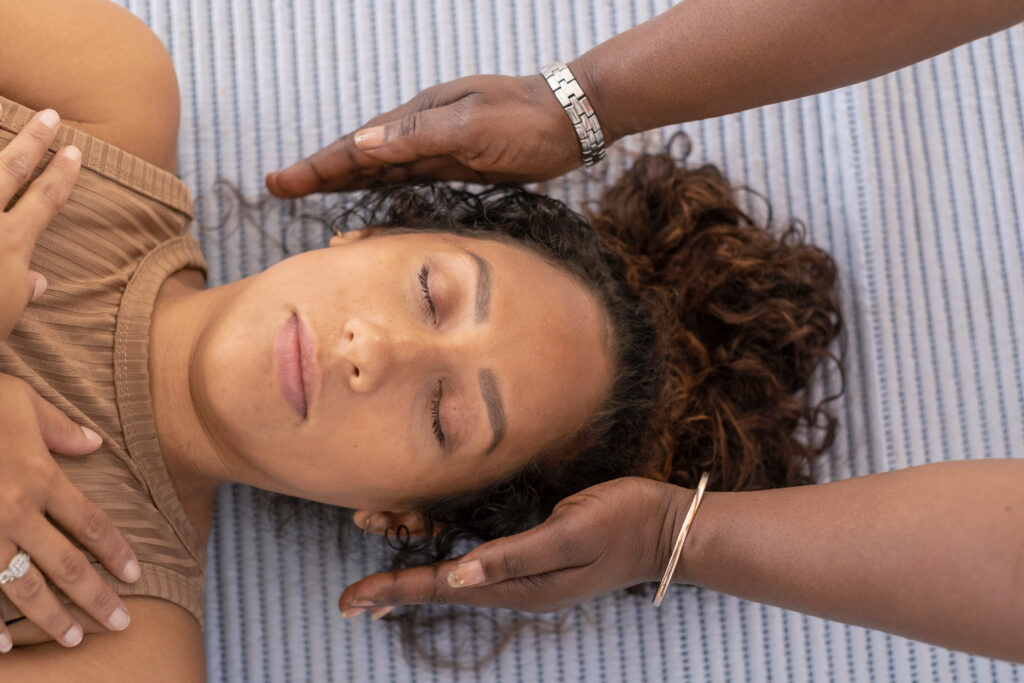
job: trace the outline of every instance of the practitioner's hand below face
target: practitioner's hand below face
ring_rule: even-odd
[[[3,584],[0,588],[28,620],[59,643],[69,647],[79,644],[83,636],[83,628],[43,582],[48,578],[91,617],[111,630],[127,628],[129,619],[124,604],[59,528],[82,543],[112,574],[125,581],[135,581],[139,575],[139,564],[127,543],[116,530],[108,517],[67,480],[48,450],[74,457],[94,452],[101,445],[100,436],[83,430],[19,379],[0,373],[0,554],[0,572],[21,549],[32,557],[28,573]],[[0,662],[13,643],[6,627],[0,621]],[[32,643],[44,636],[29,635]]]
[[[666,564],[677,527],[681,488],[650,480],[631,477],[596,485],[562,501],[544,523],[523,533],[485,543],[458,559],[401,571],[376,573],[348,587],[340,597],[339,607],[347,618],[368,609],[377,616],[392,605],[444,602],[543,613],[567,608],[589,598],[641,583],[659,580]]]
[[[428,88],[402,106],[374,118],[358,130],[348,134],[327,147],[285,169],[267,174],[266,183],[272,194],[286,199],[317,192],[359,189],[381,183],[399,183],[420,180],[446,180],[480,182],[533,182],[555,177],[582,165],[582,151],[569,119],[541,75],[518,77],[490,75],[465,77]]]
[[[67,147],[54,156],[40,176],[31,183],[13,207],[0,213],[0,341],[6,339],[29,302],[37,299],[45,290],[46,282],[42,275],[29,269],[30,258],[38,236],[64,205],[78,176],[81,155],[76,147]],[[36,115],[0,153],[0,211],[8,206],[15,194],[26,185],[33,171],[56,136],[60,118],[51,110],[46,110]]]

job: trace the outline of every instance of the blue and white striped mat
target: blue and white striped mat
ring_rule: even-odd
[[[1024,27],[1020,26],[895,74],[816,97],[682,126],[694,142],[693,160],[717,163],[733,179],[770,197],[776,217],[800,217],[840,264],[849,334],[847,393],[838,408],[843,430],[820,475],[829,480],[941,460],[1024,455]],[[495,661],[468,672],[412,665],[402,656],[393,625],[361,618],[344,622],[335,603],[344,585],[380,567],[380,545],[356,543],[339,558],[329,531],[313,524],[280,539],[252,508],[251,491],[231,486],[220,493],[209,567],[206,640],[211,681],[807,681],[1024,680],[1023,668],[694,589],[676,591],[659,611],[642,598],[609,595],[568,613],[565,627],[554,636],[528,624]],[[221,224],[231,203],[212,186],[217,179],[231,180],[252,198],[261,193],[263,173],[294,161],[434,83],[473,73],[526,74],[556,59],[570,59],[598,42],[666,10],[670,2],[609,0],[121,0],[167,42],[177,67],[183,98],[180,173],[197,197],[199,223]],[[228,217],[224,230],[199,232],[215,285],[257,272],[291,251],[323,244],[314,227],[286,230],[289,209],[283,205],[264,216],[262,233]],[[659,148],[675,128],[624,141],[590,180],[579,174],[548,184],[547,191],[578,204],[627,162],[622,149]],[[431,635],[439,643],[463,640],[470,653],[483,651],[500,636],[485,613],[476,614],[470,636],[445,626]]]

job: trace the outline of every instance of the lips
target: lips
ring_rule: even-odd
[[[312,400],[318,392],[320,380],[316,354],[317,350],[316,339],[296,314],[292,314],[277,334],[273,346],[273,356],[277,380],[285,401],[292,410],[304,420],[307,418]]]

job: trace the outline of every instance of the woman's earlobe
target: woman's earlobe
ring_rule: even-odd
[[[336,232],[331,238],[329,242],[330,246],[334,247],[356,242],[362,239],[385,232],[388,228],[384,226],[373,226],[365,228],[340,232]]]
[[[390,533],[395,534],[400,527],[405,527],[410,536],[423,536],[426,532],[426,525],[420,513],[412,511],[403,511],[399,512],[383,511],[357,510],[353,516],[353,522],[365,533],[372,533],[380,535],[386,535],[390,528]]]

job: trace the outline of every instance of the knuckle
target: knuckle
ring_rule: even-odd
[[[112,523],[108,516],[101,510],[92,506],[82,517],[82,535],[86,538],[92,541],[98,541],[108,536],[113,529]]]
[[[75,584],[81,581],[85,576],[89,566],[83,555],[75,550],[68,550],[62,554],[58,563],[56,577],[59,582],[67,584]]]
[[[29,603],[34,601],[43,595],[46,587],[41,575],[36,571],[30,571],[28,574],[7,584],[10,596],[16,602]]]
[[[96,593],[91,600],[92,611],[97,614],[107,615],[113,612],[118,601],[112,592],[107,588]]]
[[[24,184],[28,180],[31,170],[31,166],[27,154],[20,150],[15,150],[7,154],[0,156],[0,166],[11,178],[17,182],[19,186]]]
[[[23,487],[19,486],[10,488],[4,492],[0,505],[0,513],[5,526],[12,528],[17,528],[23,526],[25,521],[36,507],[34,496],[28,492]]]
[[[44,205],[54,213],[60,209],[64,202],[64,190],[57,181],[50,180],[43,183],[39,190]]]
[[[514,578],[522,577],[524,572],[524,566],[520,557],[510,554],[505,554],[502,559],[503,566],[507,577]]]
[[[415,137],[422,127],[422,118],[419,112],[415,112],[399,121],[399,135],[403,137]]]

